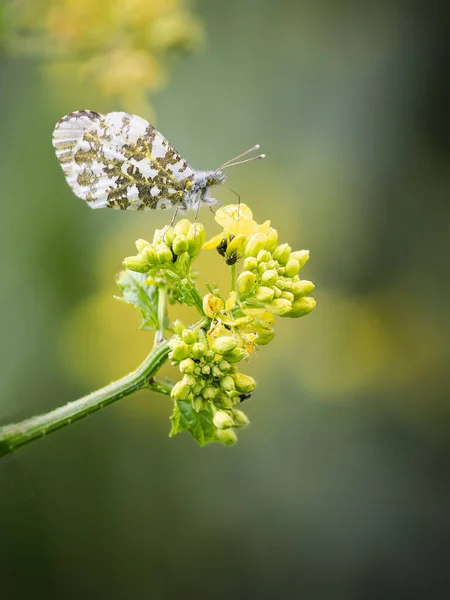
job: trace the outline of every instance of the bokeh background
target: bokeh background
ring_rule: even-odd
[[[152,343],[151,334],[137,330],[139,319],[133,309],[114,300],[114,276],[135,241],[167,222],[167,214],[90,211],[69,189],[53,153],[50,134],[57,119],[75,109],[135,111],[154,122],[181,153],[197,168],[213,168],[258,141],[269,158],[230,171],[229,184],[253,210],[258,222],[270,218],[284,241],[312,252],[304,275],[316,283],[317,310],[303,320],[277,323],[277,338],[248,367],[260,385],[245,409],[253,422],[233,448],[211,445],[201,449],[185,434],[168,440],[170,400],[142,392],[0,461],[0,580],[2,600],[42,595],[48,598],[301,598],[308,599],[444,598],[448,589],[449,489],[449,320],[450,63],[449,10],[445,3],[344,0],[200,0],[196,1],[118,0],[3,1],[0,7],[0,267],[0,424],[5,424],[54,408],[127,373],[145,357]],[[217,258],[211,253],[199,261],[204,279],[217,277]],[[210,234],[219,231],[207,209],[200,214]],[[224,188],[218,197],[227,204],[236,198]]]

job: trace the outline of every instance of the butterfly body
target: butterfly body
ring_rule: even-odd
[[[53,146],[68,183],[76,195],[85,200],[91,208],[111,208],[125,210],[168,209],[174,207],[181,210],[198,209],[201,204],[209,205],[217,202],[209,193],[210,188],[226,181],[221,169],[210,171],[195,171],[156,129],[141,117],[123,112],[112,112],[104,115],[88,110],[72,112],[58,121],[53,132]],[[229,161],[222,168],[233,166]]]

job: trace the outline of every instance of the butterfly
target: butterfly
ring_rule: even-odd
[[[61,118],[56,125],[53,134],[53,145],[67,181],[75,195],[85,200],[92,209],[106,207],[125,210],[167,209],[174,207],[178,210],[198,209],[203,204],[210,205],[221,202],[209,196],[210,187],[225,182],[224,169],[256,159],[264,158],[263,154],[242,160],[238,160],[257,149],[257,145],[225,163],[218,169],[211,171],[195,171],[168,142],[158,130],[141,117],[123,112],[112,112],[104,115],[90,110],[81,110],[69,114]]]

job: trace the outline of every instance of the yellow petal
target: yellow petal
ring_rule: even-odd
[[[236,291],[232,291],[229,296],[225,304],[225,311],[230,311],[235,306],[236,302]]]
[[[224,237],[223,233],[220,233],[204,243],[202,247],[204,250],[214,249],[220,244]]]
[[[203,311],[208,317],[213,318],[224,309],[224,304],[222,300],[212,294],[206,294],[203,299]]]

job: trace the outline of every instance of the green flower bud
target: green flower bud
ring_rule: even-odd
[[[293,282],[289,279],[284,277],[277,279],[277,287],[279,288],[283,291],[292,291],[292,290],[294,286]]]
[[[211,369],[210,365],[206,364],[201,367],[201,371],[203,375],[209,375],[211,371]]]
[[[163,263],[168,262],[172,262],[173,258],[173,255],[171,251],[166,245],[162,244],[160,244],[156,249],[156,251],[159,262]]]
[[[183,400],[187,399],[190,393],[190,387],[181,381],[178,381],[174,386],[171,391],[171,396],[176,399],[179,400]]]
[[[278,261],[281,265],[284,265],[289,261],[291,253],[291,247],[287,244],[286,243],[277,247],[273,253],[273,259]]]
[[[150,267],[147,262],[143,257],[139,256],[132,256],[126,257],[123,261],[123,266],[128,269],[135,272],[143,273],[147,273]]]
[[[218,365],[221,371],[222,372],[226,372],[230,370],[231,366],[226,360],[221,360]]]
[[[272,258],[271,253],[266,250],[261,250],[258,252],[257,259],[258,263],[261,263],[270,261]]]
[[[207,350],[205,354],[204,355],[204,359],[206,362],[210,362],[214,361],[215,356],[215,352],[211,350]]]
[[[269,312],[275,315],[282,315],[290,311],[292,307],[292,303],[285,299],[279,298],[273,300],[265,305]]]
[[[250,271],[256,269],[258,266],[258,262],[256,258],[251,256],[245,259],[243,265],[244,269]]]
[[[208,385],[203,388],[202,394],[203,398],[207,400],[211,400],[215,397],[216,393],[216,388],[210,385]]]
[[[235,386],[234,381],[232,377],[228,375],[226,375],[220,379],[220,386],[224,391],[229,392],[234,390]]]
[[[149,245],[142,250],[142,254],[143,258],[151,265],[154,265],[158,263],[158,257],[156,252],[154,248],[150,245]]]
[[[246,240],[246,236],[242,234],[237,234],[239,235],[234,236],[232,240],[228,244],[226,250],[226,256],[230,256],[235,252],[239,257],[243,253],[245,245]]]
[[[259,301],[263,302],[267,302],[272,300],[274,296],[274,290],[271,288],[264,286],[260,286],[256,291],[254,297]]]
[[[201,368],[197,365],[194,370],[194,374],[197,376],[199,376],[201,373]]]
[[[174,238],[172,246],[173,252],[177,255],[179,255],[187,251],[189,246],[187,237],[185,235],[179,234]]]
[[[190,228],[192,224],[191,223],[188,219],[182,219],[175,225],[174,230],[175,237],[179,235],[187,236]]]
[[[156,244],[162,243],[166,245],[170,246],[174,238],[174,231],[172,227],[167,226],[160,230],[157,229],[154,234],[153,243]]]
[[[230,336],[225,336],[214,339],[210,346],[212,351],[216,354],[222,355],[236,348],[237,344],[237,340]]]
[[[278,233],[274,228],[270,227],[267,232],[266,234],[266,238],[265,249],[269,251],[269,252],[273,252],[277,246],[278,242]]]
[[[192,388],[192,393],[196,396],[197,396],[201,393],[204,386],[202,385],[202,381],[197,381]]]
[[[226,445],[232,445],[237,442],[237,437],[235,433],[232,429],[220,430],[222,429],[217,429],[216,434],[217,437],[220,442]]]
[[[197,341],[197,337],[198,337],[196,332],[190,329],[185,329],[182,333],[182,339],[188,344],[192,344]]]
[[[200,223],[194,223],[189,229],[187,236],[188,243],[189,245],[188,252],[191,257],[196,256],[200,251],[205,241],[206,235],[204,226]]]
[[[292,318],[298,318],[307,314],[313,310],[316,305],[316,301],[311,297],[302,297],[294,301],[292,305],[292,310],[280,316]]]
[[[183,377],[181,381],[187,386],[191,387],[195,385],[196,381],[195,377],[192,374],[186,373]]]
[[[256,381],[251,377],[242,373],[238,372],[232,375],[234,380],[236,389],[241,393],[251,393],[255,389],[256,385]]]
[[[203,398],[202,396],[198,395],[194,397],[192,401],[192,405],[194,409],[197,413],[207,407],[208,401]]]
[[[304,266],[309,259],[310,254],[309,250],[299,250],[301,251],[296,251],[291,253],[291,257],[299,262],[301,268]]]
[[[230,363],[235,363],[239,362],[248,356],[246,351],[240,347],[236,347],[231,351],[226,353],[223,358]]]
[[[135,243],[135,245],[137,249],[138,252],[142,254],[142,252],[146,247],[150,245],[150,243],[143,239],[138,239]]]
[[[185,327],[181,320],[178,319],[174,321],[172,327],[173,329],[177,335],[181,336],[183,331],[184,331]],[[169,343],[169,346],[172,347],[171,344],[175,341],[173,340],[172,339]]]
[[[223,411],[218,411],[214,414],[213,421],[214,425],[219,429],[228,429],[234,426],[234,421],[230,415]]]
[[[179,255],[178,256],[176,262],[177,270],[182,273],[186,273],[189,268],[191,260],[191,258],[188,253],[189,252],[184,252]],[[189,285],[189,283],[187,279],[183,279],[182,282],[183,285]]]
[[[259,251],[263,249],[265,244],[266,236],[262,233],[254,233],[248,240],[245,247],[245,255],[255,257],[258,255]]]
[[[267,262],[264,262],[259,264],[257,270],[260,275],[261,275],[267,270],[268,270]]]
[[[181,340],[175,340],[173,344],[170,346],[172,350],[171,354],[171,358],[174,360],[181,361],[189,357],[190,353],[189,346]]]
[[[216,365],[215,364],[212,368],[211,372],[213,376],[213,377],[218,378],[222,377],[222,372],[218,366]]]
[[[238,409],[233,409],[232,411],[232,415],[234,422],[236,426],[240,426],[242,427],[248,425],[250,422],[248,418],[243,411],[242,411]]]
[[[315,286],[311,281],[306,280],[302,280],[294,283],[292,291],[296,299],[305,296],[310,293],[314,290]]]
[[[185,358],[187,359],[182,360],[179,365],[179,370],[183,373],[194,373],[194,371],[196,367],[196,363],[190,358]]]
[[[285,270],[285,275],[288,277],[294,277],[298,273],[300,269],[300,265],[298,261],[294,259],[290,258],[290,260],[286,263]]]
[[[282,291],[276,286],[272,286],[272,288],[274,292],[274,298],[278,298],[281,297]]]
[[[202,358],[207,350],[206,346],[204,343],[198,342],[200,343],[195,343],[192,348],[192,354],[194,358],[198,359]]]
[[[262,282],[266,285],[270,286],[276,283],[278,278],[278,274],[276,270],[267,270],[262,274],[261,278]]]
[[[284,299],[285,299],[292,303],[294,300],[294,294],[290,292],[286,291],[285,291],[281,294],[281,298]]]
[[[255,274],[250,271],[243,271],[239,276],[237,280],[237,289],[240,294],[244,294],[249,293],[253,286],[256,280]]]
[[[254,341],[258,346],[267,345],[274,338],[275,334],[274,330],[270,327],[267,328],[262,328],[258,329],[257,334],[258,338]]]

